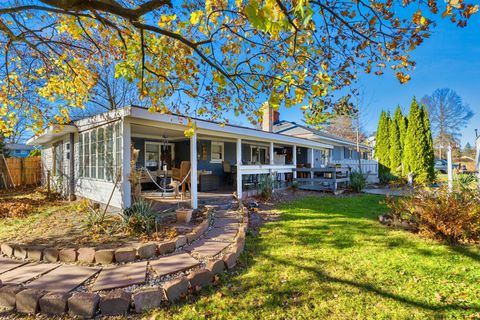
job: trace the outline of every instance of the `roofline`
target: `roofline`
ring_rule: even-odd
[[[267,132],[262,130],[241,126],[225,124],[223,127],[220,123],[209,120],[205,120],[197,118],[190,118],[195,123],[197,132],[201,134],[214,134],[220,132],[224,137],[237,138],[265,141],[270,141],[280,143],[293,144],[306,147],[333,149],[332,145],[293,136],[272,132]],[[188,118],[184,116],[167,114],[153,113],[144,108],[132,106],[128,108],[130,112],[127,116],[132,118],[141,119],[147,121],[167,123],[172,129],[183,130],[188,126]]]
[[[334,137],[329,137],[322,135],[319,131],[314,129],[307,126],[300,125],[296,123],[288,121],[282,120],[282,122],[286,122],[292,124],[292,126],[279,131],[277,132],[280,133],[286,132],[295,128],[295,127],[299,127],[309,131],[314,135],[315,135],[325,140],[341,144],[345,144],[357,147],[357,143],[345,139],[340,137],[332,138]],[[364,144],[359,144],[360,147],[373,150],[373,148]]]
[[[44,144],[64,135],[67,133],[74,133],[78,131],[77,127],[73,125],[69,124],[62,125],[54,124],[45,129],[40,135],[32,137],[26,141],[26,144],[30,146],[35,145],[39,145]]]

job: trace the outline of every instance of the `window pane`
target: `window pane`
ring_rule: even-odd
[[[83,177],[83,150],[84,146],[83,145],[83,132],[79,137],[79,177]]]
[[[160,156],[159,155],[160,145],[156,143],[146,143],[145,164],[146,167],[151,170],[157,170],[159,167],[159,160]]]
[[[106,180],[109,181],[113,181],[113,126],[109,125],[106,129],[106,162],[105,166],[106,174]]]
[[[54,174],[58,176],[61,175],[62,171],[62,147],[63,145],[61,143],[54,146],[54,158],[55,156],[54,162],[55,160],[54,167]]]
[[[102,181],[105,177],[105,155],[104,132],[104,128],[100,128],[98,129],[98,133],[97,142],[98,146],[97,150],[98,154],[98,179],[102,179]]]
[[[223,160],[223,143],[213,142],[212,141],[211,148],[211,159],[214,160]]]
[[[90,175],[92,178],[96,178],[96,168],[97,170],[96,163],[96,153],[97,145],[96,132],[97,132],[95,129],[90,132],[90,144],[91,142],[90,151],[90,156],[91,168]]]
[[[90,158],[89,153],[90,155],[90,135],[87,133],[84,134],[85,141],[84,142],[85,146],[84,155],[84,175],[85,177],[89,177],[90,175],[90,161],[89,163]]]
[[[120,126],[120,122],[115,123],[115,137],[116,141],[115,146],[115,170],[113,178],[116,179],[116,176],[121,173],[122,159],[123,161],[122,152],[122,136],[120,131],[121,127]]]

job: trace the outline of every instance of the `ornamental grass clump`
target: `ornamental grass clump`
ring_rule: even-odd
[[[449,192],[447,187],[443,187],[436,189],[419,190],[413,196],[399,199],[391,199],[387,202],[393,216],[403,220],[411,219],[417,223],[419,232],[427,237],[435,239],[441,239],[451,243],[467,243],[471,242],[480,243],[480,194],[477,189],[460,187],[456,185],[453,191]]]
[[[367,184],[367,180],[366,175],[360,172],[356,172],[354,171],[350,173],[350,186],[354,192],[360,192],[365,188]]]

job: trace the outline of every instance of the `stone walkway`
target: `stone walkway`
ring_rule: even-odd
[[[369,194],[379,195],[390,196],[398,196],[396,197],[408,196],[412,195],[413,191],[410,189],[400,189],[380,188],[373,188],[369,189],[363,189],[362,192]]]
[[[2,291],[8,291],[8,285],[21,285],[26,289],[42,290],[49,293],[68,294],[75,290],[83,292],[103,292],[114,289],[123,288],[129,292],[143,286],[150,287],[154,284],[162,283],[166,276],[172,275],[180,280],[183,275],[201,267],[206,267],[210,259],[219,255],[234,243],[237,248],[236,238],[239,233],[243,215],[233,212],[220,211],[215,213],[210,227],[201,238],[182,247],[172,254],[160,256],[149,260],[114,265],[106,267],[87,267],[76,265],[65,265],[58,263],[29,263],[0,256],[0,306],[7,304],[2,297]],[[242,250],[245,236],[245,229],[242,229]],[[226,266],[230,267],[229,262],[225,261]],[[168,290],[165,288],[168,300]],[[167,280],[172,280],[170,276]]]

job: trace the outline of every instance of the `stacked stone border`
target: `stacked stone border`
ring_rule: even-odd
[[[206,219],[192,229],[192,231],[184,235],[180,235],[173,239],[159,242],[152,241],[144,243],[139,242],[121,246],[114,248],[105,248],[101,246],[93,247],[67,248],[59,248],[31,245],[14,244],[10,242],[0,244],[0,252],[5,256],[22,260],[28,260],[34,262],[40,262],[53,263],[57,262],[70,263],[76,263],[86,265],[107,265],[117,263],[125,263],[152,258],[174,252],[178,249],[199,239],[208,229],[212,219],[212,211],[208,210]]]
[[[160,307],[175,303],[190,292],[196,292],[213,284],[218,274],[234,269],[240,255],[244,249],[249,220],[248,215],[244,214],[237,234],[232,244],[227,248],[225,253],[221,259],[210,259],[203,268],[191,271],[187,276],[182,276],[168,281],[159,286],[142,288],[130,293],[123,289],[115,289],[101,294],[94,292],[76,292],[64,294],[35,289],[25,288],[21,285],[17,286],[5,285],[3,287],[0,280],[0,306],[6,307],[19,313],[30,314],[40,313],[48,315],[63,315],[67,313],[72,316],[84,318],[93,318],[99,315],[106,316],[112,316],[125,315],[129,313],[142,313],[151,309]],[[210,222],[210,218],[204,221],[205,225],[200,224],[188,235],[179,242],[180,237],[169,242],[174,251],[178,243],[190,243],[202,236],[208,228]],[[7,246],[5,252],[2,244],[2,253],[16,257],[14,248]],[[139,250],[149,250],[139,246],[136,250],[136,254],[140,255]],[[116,250],[113,255],[116,256]]]

